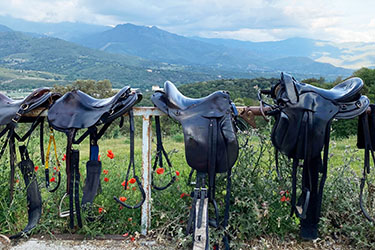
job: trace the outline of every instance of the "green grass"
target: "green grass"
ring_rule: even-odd
[[[267,131],[253,131],[246,135],[240,135],[239,140],[242,148],[236,165],[233,169],[232,178],[233,183],[229,232],[233,249],[248,248],[251,241],[264,236],[276,237],[280,242],[298,238],[298,218],[289,216],[290,203],[280,201],[279,190],[291,190],[290,162],[286,159],[280,161],[284,181],[278,181],[275,171],[272,145]],[[134,210],[123,208],[113,200],[113,196],[125,196],[130,204],[138,203],[140,196],[138,191],[129,190],[124,191],[121,184],[125,177],[125,173],[129,159],[129,137],[115,131],[110,132],[117,138],[106,137],[99,141],[102,169],[108,170],[108,175],[101,174],[102,191],[94,201],[94,214],[99,215],[98,208],[103,208],[103,220],[91,223],[84,222],[84,228],[69,229],[69,218],[58,218],[58,204],[65,191],[66,179],[64,163],[62,169],[62,184],[56,193],[49,193],[44,187],[44,172],[42,166],[38,171],[38,180],[42,190],[43,204],[43,212],[41,220],[34,233],[41,234],[76,233],[92,236],[94,235],[134,233],[140,231],[140,209]],[[375,247],[375,227],[364,219],[358,205],[359,182],[363,161],[363,152],[355,148],[356,137],[340,140],[331,140],[328,176],[325,189],[320,227],[321,238],[334,240],[340,244],[346,244],[366,248]],[[190,236],[184,236],[191,200],[188,196],[181,198],[181,193],[191,193],[192,187],[186,184],[190,169],[184,158],[184,146],[181,134],[176,133],[164,139],[164,146],[168,152],[174,151],[170,158],[173,164],[173,171],[180,171],[178,181],[171,187],[163,191],[152,190],[152,207],[151,234],[160,239],[170,239],[183,248],[191,242]],[[8,194],[9,162],[4,157],[1,162],[0,179],[4,180],[0,184],[0,234],[11,234],[19,231],[25,226],[27,219],[24,185],[18,168],[16,178],[20,180],[16,185],[15,199],[9,204]],[[86,173],[85,164],[88,159],[88,139],[80,145],[74,147],[80,150],[81,191]],[[141,177],[142,143],[139,133],[137,133],[135,149],[135,158],[137,173]],[[225,175],[219,175],[217,179],[217,199],[219,207],[224,208],[223,198],[225,194]],[[29,147],[30,153],[36,165],[41,167],[37,138],[32,138]],[[56,132],[59,158],[61,159],[64,153],[66,140],[65,135]],[[155,181],[160,185],[169,183],[168,174],[155,175]],[[211,229],[211,240],[219,240],[223,231]],[[115,156],[113,160],[106,156],[108,150],[112,150]],[[154,157],[156,137],[152,141]],[[109,182],[104,182],[104,177],[108,178]]]

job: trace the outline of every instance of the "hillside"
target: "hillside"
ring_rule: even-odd
[[[114,87],[120,87],[125,85],[129,85],[145,89],[150,87],[155,84],[161,83],[166,80],[170,80],[180,83],[220,78],[219,77],[208,73],[202,73],[195,69],[191,70],[189,67],[179,66],[154,62],[133,56],[125,55],[116,55],[84,47],[59,39],[48,37],[37,37],[18,32],[0,32],[0,67],[18,70],[42,71],[60,75],[60,80],[71,81],[78,79],[92,79],[97,80],[108,79],[113,83]]]
[[[262,49],[261,45],[249,50],[248,43],[232,40],[228,41],[224,39],[194,39],[171,33],[160,29],[154,26],[150,27],[128,24],[118,25],[112,29],[88,36],[84,36],[80,39],[74,41],[85,46],[119,54],[133,55],[152,60],[183,65],[191,65],[207,67],[228,71],[257,72],[278,72],[281,70],[279,66],[284,64],[288,64],[288,71],[292,73],[301,73],[306,75],[322,75],[333,79],[338,76],[348,76],[354,71],[341,68],[317,62],[303,63],[304,69],[294,70],[295,67],[300,67],[300,61],[288,60],[295,54],[288,55],[288,51],[299,48],[295,45],[288,43],[282,46],[275,43],[274,49]],[[303,56],[298,54],[298,57],[304,57],[305,61],[313,61],[306,56],[306,52]],[[276,64],[272,61],[276,59],[280,60]],[[281,51],[275,55],[281,56],[274,56],[275,51]],[[249,44],[258,44],[254,43],[249,42]],[[284,49],[288,46],[288,50]]]

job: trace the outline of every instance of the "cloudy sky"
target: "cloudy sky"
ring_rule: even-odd
[[[304,37],[341,42],[359,41],[366,42],[375,42],[375,0],[369,0],[280,0],[153,0],[4,0],[0,0],[0,15],[25,19],[29,21],[46,22],[81,22],[104,25],[114,25],[128,22],[140,25],[154,25],[171,32],[183,35],[194,36],[231,38],[243,40],[258,41],[280,40],[292,37]]]

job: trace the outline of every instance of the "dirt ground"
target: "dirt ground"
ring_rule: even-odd
[[[121,236],[111,235],[89,240],[83,238],[83,236],[71,235],[59,235],[52,237],[38,236],[34,236],[28,239],[23,239],[15,241],[9,241],[0,235],[0,250],[23,250],[27,249],[50,250],[93,250],[97,249],[101,250],[108,249],[121,249],[134,250],[132,249],[146,250],[150,249],[157,250],[167,250],[178,249],[176,245],[170,244],[165,245],[157,243],[155,240],[147,238],[141,237],[132,241],[131,238]],[[290,249],[294,250],[317,249],[324,249],[343,250],[352,249],[354,248],[346,245],[340,245],[326,239],[307,242],[292,240],[285,242],[280,242],[279,240],[268,237],[263,237],[249,242],[246,247],[240,248],[240,250],[245,249]]]

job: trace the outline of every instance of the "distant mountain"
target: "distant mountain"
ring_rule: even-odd
[[[75,22],[48,23],[36,22],[27,21],[22,19],[14,18],[10,16],[0,16],[0,23],[7,26],[16,31],[31,33],[37,33],[42,35],[46,35],[62,39],[69,41],[77,38],[78,37],[104,31],[113,28],[108,26],[97,25]]]
[[[92,79],[97,80],[108,79],[112,81],[115,87],[120,87],[125,85],[129,85],[146,89],[156,84],[161,84],[166,80],[170,80],[181,83],[221,78],[212,71],[210,72],[214,74],[200,72],[196,69],[183,66],[177,66],[150,61],[138,57],[126,55],[116,55],[80,46],[76,44],[55,38],[47,37],[35,37],[19,32],[0,32],[0,67],[18,70],[43,71],[52,73],[58,76],[58,80],[71,81],[78,79]],[[13,79],[4,79],[9,82]]]
[[[328,76],[333,79],[340,75],[345,76],[349,75],[354,71],[341,68],[331,65],[327,68],[327,64],[315,62],[308,58],[315,48],[308,39],[293,39],[277,42],[256,43],[225,39],[219,39],[189,38],[171,33],[160,29],[154,26],[150,27],[133,25],[134,24],[121,24],[112,29],[75,40],[75,42],[85,46],[117,54],[124,54],[137,56],[157,61],[183,65],[189,65],[209,67],[228,71],[251,72],[277,72],[282,69],[277,65],[288,63],[287,68],[291,69],[290,73],[301,73]],[[304,69],[300,68],[300,63],[301,57],[305,57]],[[291,60],[291,56],[300,58],[295,61]],[[273,62],[276,58],[280,61]]]
[[[9,32],[13,30],[8,27],[4,25],[1,25],[0,23],[0,32]]]
[[[362,67],[371,67],[375,65],[375,43],[336,43],[327,41],[304,38],[292,38],[280,41],[258,42],[241,41],[230,39],[206,38],[194,37],[192,38],[203,42],[234,48],[240,48],[253,53],[257,52],[271,59],[271,60],[286,57],[307,57],[319,62],[328,63],[341,67],[352,69],[358,69]]]
[[[247,51],[242,51],[231,49],[221,46],[213,45],[209,43],[199,41],[164,31],[154,26],[150,27],[133,25],[134,24],[126,24],[118,25],[110,30],[84,37],[75,41],[80,44],[89,47],[98,49],[109,52],[123,54],[133,55],[152,60],[176,64],[191,65],[198,65],[211,66],[228,69],[239,69],[237,68],[256,70],[258,69],[257,62],[253,65],[249,65],[247,58],[253,58],[253,61],[261,61],[261,58]]]

